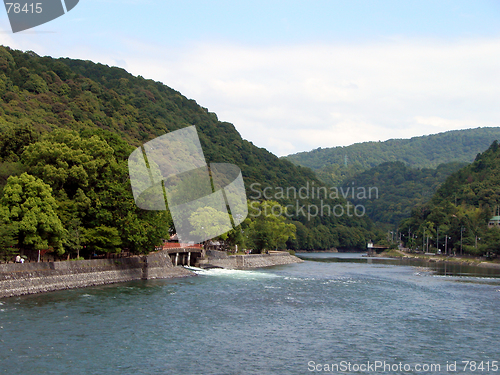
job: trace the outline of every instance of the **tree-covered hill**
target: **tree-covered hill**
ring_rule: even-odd
[[[131,75],[124,70],[87,61],[41,57],[33,52],[24,52],[0,46],[0,188],[3,192],[0,208],[0,232],[8,233],[13,225],[18,243],[26,247],[52,247],[61,251],[72,251],[84,245],[88,252],[111,252],[123,247],[135,252],[148,251],[168,235],[167,228],[159,228],[157,223],[172,223],[169,214],[139,210],[133,202],[126,160],[134,148],[163,134],[192,125],[196,126],[207,162],[227,162],[241,167],[248,194],[277,201],[283,206],[288,205],[287,221],[296,225],[297,238],[290,237],[288,246],[299,249],[364,246],[368,238],[374,238],[371,221],[366,217],[355,217],[347,215],[311,215],[301,207],[319,206],[320,200],[309,195],[299,201],[294,197],[274,194],[270,197],[261,194],[266,187],[299,188],[321,184],[312,171],[283,160],[243,139],[232,124],[218,121],[217,116],[164,84]],[[56,212],[60,225],[54,216],[33,215],[28,212],[40,212],[49,207]],[[346,205],[344,198],[332,198],[329,204]],[[270,236],[272,223],[258,222],[269,230],[263,236]],[[53,199],[56,205],[42,205],[41,201]],[[30,211],[24,200],[34,203]],[[275,243],[259,239],[258,243]],[[250,223],[247,228],[259,227]]]
[[[495,140],[500,139],[500,127],[492,127],[451,131],[427,136],[416,137],[409,139],[393,139],[382,142],[369,142],[359,143],[344,147],[324,148],[319,148],[315,150],[290,155],[284,158],[296,164],[308,167],[314,170],[323,182],[333,185],[337,185],[342,181],[368,169],[385,162],[401,161],[412,167],[423,168],[435,168],[441,164],[453,162],[472,162],[477,154],[485,150]]]
[[[444,250],[443,246],[446,241],[449,245],[449,249],[457,253],[482,254],[489,252],[500,254],[500,228],[488,228],[489,219],[496,213],[500,204],[500,148],[496,140],[486,151],[478,155],[473,163],[457,171],[447,178],[429,202],[415,208],[411,217],[403,221],[400,225],[400,230],[404,233],[410,233],[410,238],[405,237],[405,242],[410,246],[415,247],[424,244],[427,248],[427,236],[431,248],[437,246],[439,241],[439,249]]]
[[[87,61],[41,57],[32,52],[25,53],[7,48],[0,48],[0,96],[3,100],[0,104],[0,125],[3,135],[0,145],[0,157],[5,161],[18,161],[16,156],[24,146],[37,138],[39,134],[59,127],[78,131],[98,128],[108,130],[118,135],[131,145],[137,146],[166,133],[194,124],[198,131],[207,162],[230,162],[241,167],[249,184],[265,178],[271,184],[282,183],[301,184],[315,176],[308,170],[296,167],[287,161],[283,162],[274,155],[242,139],[232,124],[218,121],[216,115],[162,83],[133,76],[122,69],[94,63]]]
[[[401,162],[386,162],[354,176],[344,181],[340,187],[345,193],[350,189],[355,189],[354,199],[351,194],[345,194],[355,205],[362,204],[366,209],[367,215],[378,225],[390,224],[391,229],[398,224],[401,220],[409,217],[414,207],[425,203],[431,198],[438,188],[449,175],[468,164],[458,162],[439,165],[437,168],[412,168]],[[359,188],[369,189],[373,187],[377,189],[368,197],[358,194]]]

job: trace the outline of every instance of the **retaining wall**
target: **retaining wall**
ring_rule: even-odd
[[[159,252],[147,256],[116,259],[108,259],[73,261],[40,263],[6,264],[0,265],[0,298],[74,288],[84,287],[136,280],[193,276],[193,273],[181,267],[173,267],[167,252]]]
[[[222,259],[211,258],[201,261],[200,263],[202,267],[220,267],[228,269],[248,269],[290,264],[304,262],[300,258],[291,255],[287,252],[271,252],[267,254],[232,255]]]

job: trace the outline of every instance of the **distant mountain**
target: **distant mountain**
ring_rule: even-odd
[[[494,141],[490,147],[483,153],[478,155],[473,163],[450,175],[437,191],[429,202],[418,206],[414,209],[411,217],[403,221],[400,225],[400,230],[406,235],[405,242],[411,246],[427,246],[427,240],[434,249],[439,245],[439,249],[444,251],[445,237],[450,249],[457,253],[462,252],[472,254],[484,254],[488,252],[493,252],[500,255],[500,228],[489,228],[488,224],[493,215],[497,212],[500,205],[500,148],[498,142]],[[410,233],[410,238],[405,234]]]
[[[341,183],[341,189],[346,192],[350,189],[355,189],[355,194],[346,194],[347,198],[356,205],[363,205],[368,216],[378,225],[388,225],[391,229],[398,225],[401,220],[409,217],[414,207],[426,203],[446,179],[454,172],[468,164],[459,162],[442,164],[435,168],[412,168],[402,162],[386,162],[355,175]],[[365,197],[361,194],[357,194],[362,188],[373,191],[369,197]]]
[[[303,152],[283,157],[295,164],[308,167],[314,170],[319,178],[326,183],[333,185],[337,185],[342,181],[359,173],[385,162],[401,161],[412,167],[425,168],[435,168],[440,164],[452,162],[464,162],[469,163],[473,161],[477,154],[487,149],[494,140],[500,139],[500,127],[487,127],[472,129],[451,131],[427,136],[416,137],[409,139],[393,139],[383,142],[369,142],[359,143],[344,147],[320,148],[307,152]]]

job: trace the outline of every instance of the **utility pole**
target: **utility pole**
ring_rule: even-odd
[[[437,226],[437,251],[439,254],[439,226]]]
[[[423,242],[422,245],[422,251],[425,251],[425,227],[424,229],[422,241]]]
[[[76,232],[77,248],[77,258],[79,261],[80,253],[80,242],[79,231],[79,227],[77,227]]]
[[[463,229],[464,229],[462,225],[461,230],[461,238],[460,242],[461,240],[460,246],[461,244],[460,249],[460,254],[462,257],[463,253],[463,246],[462,248],[463,241],[462,243],[463,235]]]
[[[447,253],[447,243],[448,237],[446,233],[445,242],[445,256]]]

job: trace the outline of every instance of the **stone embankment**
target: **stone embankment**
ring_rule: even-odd
[[[195,274],[181,266],[174,267],[167,251],[161,251],[147,256],[115,259],[86,260],[76,261],[52,262],[16,264],[0,264],[0,298],[47,292],[75,288],[79,288],[137,280],[164,279],[180,277],[195,276]],[[248,269],[296,263],[302,262],[302,260],[285,252],[271,252],[267,254],[259,254],[228,256],[225,252],[209,251],[207,259],[201,259],[199,265],[206,268],[217,267],[232,269]]]
[[[137,280],[160,279],[191,276],[195,274],[182,267],[174,267],[167,252],[158,252],[147,256],[116,259],[105,259],[40,263],[6,264],[0,265],[0,298],[53,291],[73,288],[77,288]]]
[[[276,251],[272,251],[267,254],[232,255],[228,256],[225,252],[220,252],[208,251],[208,259],[200,260],[200,267],[204,268],[217,267],[229,269],[240,269],[240,270],[291,264],[304,262],[301,259],[286,252]]]

